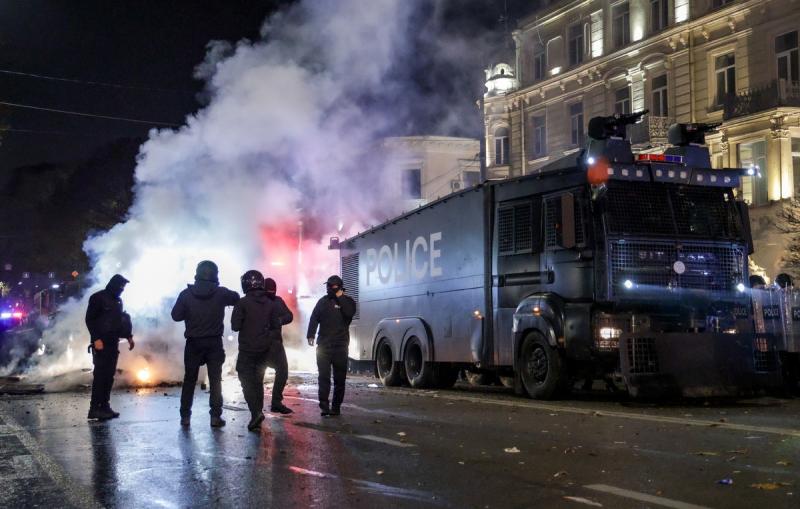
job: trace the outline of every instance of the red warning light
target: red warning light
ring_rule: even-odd
[[[607,158],[599,157],[594,163],[589,166],[587,173],[587,180],[592,185],[600,185],[608,181],[609,175],[609,164]]]

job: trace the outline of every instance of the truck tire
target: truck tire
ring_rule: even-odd
[[[384,386],[401,386],[405,380],[405,375],[403,372],[402,363],[394,361],[390,344],[386,339],[382,339],[379,344],[376,350],[376,368],[378,376]]]
[[[403,361],[407,378],[410,385],[415,388],[425,388],[433,386],[434,382],[436,367],[434,363],[425,361],[421,342],[416,336],[412,336],[408,341],[405,348],[405,353],[403,357]]]
[[[523,386],[530,397],[534,399],[551,399],[559,395],[567,383],[567,376],[565,366],[560,352],[551,346],[539,332],[531,332],[524,338],[520,352],[519,366]]]
[[[457,367],[447,363],[439,363],[437,366],[435,381],[435,387],[442,389],[448,389],[453,387],[458,379],[459,374],[459,370]]]

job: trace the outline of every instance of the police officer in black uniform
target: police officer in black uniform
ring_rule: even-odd
[[[266,296],[274,303],[280,325],[272,331],[272,340],[267,362],[267,366],[275,370],[275,377],[272,392],[270,411],[287,415],[294,412],[283,403],[283,392],[288,379],[288,362],[282,339],[282,326],[290,324],[293,320],[293,314],[281,297],[276,295],[277,287],[276,282],[271,278],[266,278],[265,283]]]
[[[329,278],[326,283],[327,294],[318,301],[310,317],[307,335],[308,345],[313,346],[317,334],[317,357],[319,393],[319,405],[323,416],[329,415],[336,416],[340,415],[345,389],[345,385],[348,362],[349,326],[356,312],[355,300],[346,295],[342,280],[337,274]],[[331,381],[331,368],[333,368],[334,387],[332,404],[329,406],[329,400]]]
[[[180,293],[170,315],[174,321],[184,321],[186,343],[184,353],[185,375],[183,380],[180,411],[182,426],[189,426],[194,392],[200,365],[207,364],[210,390],[210,423],[212,427],[222,427],[226,422],[221,418],[222,408],[221,376],[225,355],[222,340],[225,308],[236,304],[239,299],[238,293],[219,285],[217,264],[207,260],[200,262],[197,266],[194,285],[190,285]]]
[[[124,312],[121,294],[129,281],[117,273],[111,278],[106,287],[90,296],[85,319],[90,335],[90,343],[89,350],[92,354],[94,368],[90,407],[87,418],[103,420],[119,417],[119,413],[110,408],[110,395],[113,384],[119,353],[118,344],[120,338],[126,338],[129,344],[129,350],[134,349],[134,344],[130,316]]]
[[[264,419],[263,410],[264,397],[263,382],[269,356],[274,345],[274,331],[280,329],[280,316],[273,300],[269,298],[265,289],[265,281],[263,276],[258,270],[249,270],[240,278],[244,297],[238,301],[234,307],[231,319],[232,329],[238,333],[239,353],[237,358],[236,367],[246,402],[251,413],[251,419],[248,425],[249,431],[255,431],[259,429]]]

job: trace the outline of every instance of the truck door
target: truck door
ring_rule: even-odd
[[[498,203],[495,216],[497,220],[495,231],[494,249],[497,254],[493,281],[496,298],[496,310],[494,324],[494,336],[495,364],[500,365],[511,365],[513,361],[513,314],[520,301],[540,288],[546,276],[541,267],[542,226],[541,221],[542,201],[540,196],[533,196]]]
[[[576,299],[591,298],[593,293],[592,252],[589,248],[586,221],[587,216],[585,194],[582,189],[573,189],[545,197],[543,205],[544,229],[544,240],[543,269],[551,273],[547,290],[556,293],[566,299]]]

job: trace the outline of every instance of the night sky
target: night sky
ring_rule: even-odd
[[[287,2],[243,0],[229,1],[142,0],[123,2],[99,0],[6,0],[0,3],[0,101],[50,108],[178,124],[201,106],[203,84],[192,77],[194,67],[203,60],[207,43],[212,39],[238,40],[244,38],[257,39],[260,26],[268,14]],[[116,139],[145,137],[150,125],[82,117],[0,106],[0,127],[4,128],[0,150],[0,172],[5,173],[17,166],[46,162],[63,162],[84,159],[100,147]],[[421,93],[437,86],[465,101],[481,93],[487,47],[478,49],[462,62],[437,62],[434,54],[412,62]],[[468,37],[488,32],[504,32],[499,18],[507,7],[514,18],[536,2],[513,0],[452,0],[446,3],[446,15],[441,29],[448,34]],[[431,111],[411,112],[404,134],[444,134],[477,136],[476,123],[446,133],[424,132],[435,128],[430,121],[439,114]],[[84,81],[107,82],[132,88],[95,85],[12,75],[1,71],[31,73]]]

